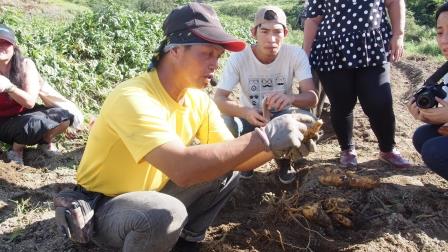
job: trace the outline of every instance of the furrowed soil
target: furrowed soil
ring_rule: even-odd
[[[423,82],[440,65],[425,57],[409,57],[392,66],[392,86],[396,119],[396,137],[397,147],[403,155],[413,163],[412,168],[404,170],[394,169],[378,160],[377,142],[366,117],[358,104],[355,110],[354,138],[357,145],[359,168],[350,172],[357,175],[379,177],[380,185],[371,190],[321,185],[318,178],[327,172],[337,170],[339,149],[327,112],[322,115],[324,121],[323,134],[318,143],[318,151],[294,165],[300,175],[298,181],[290,185],[281,185],[276,176],[276,165],[271,162],[257,169],[254,178],[242,181],[238,189],[209,229],[202,250],[219,252],[236,251],[448,251],[448,182],[426,168],[412,144],[411,138],[415,129],[420,125],[406,110],[405,102]],[[25,166],[18,166],[0,161],[0,251],[109,251],[96,248],[93,244],[82,246],[72,243],[57,232],[52,209],[52,197],[61,190],[73,187],[75,182],[75,170],[81,158],[86,138],[62,143],[65,155],[55,158],[47,158],[31,147],[25,154]],[[345,208],[344,216],[352,223],[350,228],[334,220],[335,208],[326,204],[337,198]],[[321,216],[312,220],[304,219],[301,210],[304,206],[313,204],[322,205]]]

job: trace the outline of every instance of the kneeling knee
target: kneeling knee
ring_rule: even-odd
[[[430,141],[425,143],[422,147],[421,154],[422,154],[422,158],[425,163],[429,168],[437,173],[443,172],[444,169],[447,169],[448,165],[448,156],[446,156],[446,151],[442,149],[441,149],[436,145],[431,145]]]

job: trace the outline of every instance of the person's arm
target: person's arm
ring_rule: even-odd
[[[240,81],[240,64],[242,61],[240,57],[241,53],[239,54],[232,54],[225,65],[222,75],[221,79],[218,84],[216,92],[214,96],[214,100],[218,107],[221,112],[226,115],[236,117],[243,118],[251,124],[255,126],[264,126],[267,122],[263,116],[256,109],[243,106],[234,101],[229,98],[231,91]]]
[[[288,92],[289,94],[277,93],[273,93],[267,96],[266,103],[268,105],[268,109],[275,109],[278,111],[280,111],[291,105],[300,108],[311,108],[316,106],[318,101],[318,97],[316,92],[314,83],[312,77],[311,69],[308,58],[304,50],[297,47],[290,47],[291,51],[287,53],[290,57],[290,63],[294,69],[293,74],[293,82],[295,81],[299,82],[299,86],[300,94],[291,94],[293,92]]]
[[[292,105],[296,107],[303,108],[312,108],[316,106],[318,102],[318,98],[315,87],[314,82],[312,78],[308,79],[306,79],[299,82],[300,92],[300,94],[294,95],[293,98]]]
[[[23,72],[24,72],[23,77],[22,88],[18,88],[15,86],[10,88],[8,91],[9,96],[21,105],[29,109],[34,107],[41,87],[40,76],[35,65],[33,61],[29,59],[24,59],[23,64],[22,62]],[[11,82],[10,85],[14,85]]]
[[[308,18],[305,21],[304,27],[304,31],[303,48],[307,55],[309,56],[311,52],[313,42],[315,38],[321,22],[323,18],[324,17],[319,15],[319,16]]]
[[[203,145],[199,145],[186,147],[180,142],[169,142],[156,148],[146,155],[144,159],[159,169],[171,179],[176,184],[180,186],[187,187],[199,183],[212,180],[222,176],[234,170],[250,170],[255,168],[272,158],[272,154],[266,151],[266,147],[261,138],[255,132],[251,132],[233,140],[221,143]],[[257,158],[252,158],[257,155]]]
[[[405,0],[385,0],[385,4],[388,10],[389,16],[391,21],[392,31],[392,37],[390,43],[390,48],[391,52],[390,59],[393,63],[399,61],[403,54],[404,48],[405,21],[406,13],[405,4]]]
[[[199,183],[215,179],[231,171],[236,170],[245,171],[253,169],[272,158],[270,151],[283,151],[292,148],[299,148],[303,137],[302,133],[306,131],[306,125],[300,122],[290,114],[286,114],[275,118],[268,123],[265,127],[257,128],[252,132],[232,140],[220,143],[191,146],[186,147],[180,140],[172,140],[158,146],[153,149],[142,158],[156,167],[169,177],[173,182],[180,186],[187,187]]]
[[[255,126],[264,126],[267,122],[266,120],[256,109],[243,106],[233,101],[229,97],[231,92],[218,88],[215,93],[214,100],[221,112],[224,114],[235,117],[243,118],[251,124]]]
[[[419,114],[424,121],[424,122],[428,122],[428,123],[437,125],[444,124],[448,122],[448,102],[436,97],[437,102],[439,102],[439,107],[435,108],[425,109],[419,109]]]
[[[268,106],[268,109],[274,109],[280,111],[286,108],[287,106],[292,105],[299,108],[311,108],[316,106],[318,101],[318,97],[315,91],[314,83],[312,79],[306,79],[299,82],[300,88],[300,94],[292,94],[274,93],[268,96],[266,102]]]

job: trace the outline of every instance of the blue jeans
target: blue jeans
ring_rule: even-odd
[[[437,129],[439,128],[439,125],[432,125],[428,124],[420,127],[415,131],[413,138],[413,143],[416,149],[421,155],[423,160],[430,169],[448,181],[448,136],[442,136],[437,133]]]

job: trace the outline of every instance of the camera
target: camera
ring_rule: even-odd
[[[424,108],[424,109],[436,107],[438,103],[435,98],[437,97],[444,100],[447,96],[448,91],[448,87],[443,82],[439,83],[438,82],[448,71],[448,62],[447,62],[439,68],[436,72],[427,79],[424,84],[422,88],[417,91],[414,96],[416,104],[419,108]]]
[[[436,97],[443,99],[447,96],[446,90],[446,86],[443,82],[439,84],[435,84],[423,87],[414,95],[416,104],[418,107],[426,109],[435,107],[438,103],[435,98]]]

